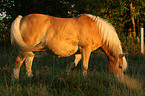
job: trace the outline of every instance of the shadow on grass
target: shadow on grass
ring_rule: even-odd
[[[73,56],[68,58],[58,58],[54,57],[51,55],[45,55],[41,57],[35,59],[32,68],[34,76],[32,79],[27,79],[25,68],[25,65],[23,64],[21,69],[20,76],[20,81],[16,83],[11,83],[11,80],[12,70],[14,66],[15,56],[12,55],[11,51],[4,51],[0,56],[1,63],[0,72],[0,91],[1,89],[0,95],[25,95],[29,96],[40,95],[44,96],[49,95],[49,96],[60,95],[89,95],[94,96],[92,95],[99,96],[134,96],[134,94],[138,96],[143,96],[145,95],[144,90],[145,92],[145,84],[143,83],[145,79],[144,66],[145,58],[139,55],[133,56],[128,56],[128,70],[124,73],[129,75],[125,75],[125,79],[124,81],[120,83],[113,75],[114,74],[110,74],[107,68],[107,63],[108,65],[107,57],[103,54],[105,53],[97,52],[93,52],[90,58],[89,66],[88,75],[87,77],[83,77],[81,73],[81,61],[76,69],[77,70],[71,71],[70,75],[67,75],[67,71],[69,63],[75,58]]]

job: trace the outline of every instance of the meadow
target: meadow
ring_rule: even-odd
[[[81,71],[81,61],[79,64],[68,76],[67,73],[69,67],[69,63],[73,61],[74,57],[74,56],[67,57],[63,58],[59,58],[52,55],[47,54],[43,53],[38,53],[42,55],[43,56],[37,56],[34,60],[32,69],[33,71],[34,76],[31,80],[27,78],[26,74],[25,73],[25,64],[22,65],[20,75],[20,80],[16,82],[13,82],[12,78],[12,72],[14,65],[15,59],[17,55],[17,51],[13,48],[10,46],[5,47],[1,46],[0,49],[0,96],[145,96],[145,55],[137,54],[138,55],[133,55],[127,54],[126,56],[128,64],[128,68],[125,72],[125,80],[123,81],[117,80],[117,79],[113,74],[109,73],[108,69],[107,68],[108,63],[106,55],[100,49],[92,53],[90,59],[88,73],[87,77],[83,77]]]

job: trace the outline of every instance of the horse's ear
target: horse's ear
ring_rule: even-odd
[[[127,53],[123,53],[119,55],[119,57],[120,59],[124,57],[126,54]]]

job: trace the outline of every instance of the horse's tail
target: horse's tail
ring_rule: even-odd
[[[17,46],[18,45],[19,48],[23,51],[37,51],[43,48],[44,47],[40,44],[36,45],[37,46],[31,45],[27,45],[24,41],[21,35],[20,30],[20,22],[22,18],[22,17],[20,14],[13,22],[11,26],[11,43],[13,46],[14,42]]]

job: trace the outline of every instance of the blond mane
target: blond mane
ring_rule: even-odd
[[[115,28],[107,21],[103,19],[98,16],[97,17],[93,15],[89,14],[84,14],[88,16],[97,22],[97,24],[95,25],[99,26],[99,31],[102,37],[103,41],[103,43],[107,45],[112,53],[114,53],[115,57],[118,57],[119,54],[122,53],[121,43],[116,32]]]
[[[95,25],[99,26],[99,31],[102,37],[104,45],[105,43],[107,47],[108,45],[108,47],[115,57],[117,60],[119,56],[119,54],[122,54],[123,53],[121,45],[121,43],[115,29],[112,25],[113,24],[111,24],[107,21],[103,19],[98,16],[97,17],[93,15],[89,14],[84,14],[96,21],[97,24]],[[123,57],[123,64],[124,66],[123,65],[124,69],[123,67],[124,71],[127,67],[127,63],[125,57]]]

